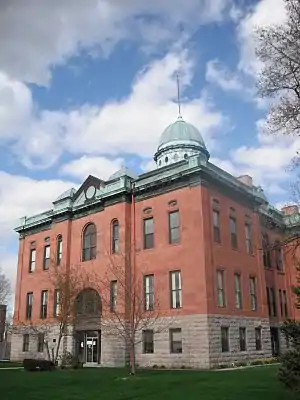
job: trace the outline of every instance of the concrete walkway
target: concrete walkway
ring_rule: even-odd
[[[4,368],[0,368],[0,372],[2,370],[16,370],[25,369],[22,367],[2,367]]]

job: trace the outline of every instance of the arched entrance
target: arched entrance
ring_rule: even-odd
[[[101,316],[102,312],[101,299],[98,292],[94,289],[88,288],[80,292],[77,297],[75,303],[75,353],[81,362],[88,364],[99,364],[101,361]]]

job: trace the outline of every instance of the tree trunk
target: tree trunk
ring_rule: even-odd
[[[131,375],[135,375],[136,373],[136,365],[135,348],[135,344],[133,340],[131,340],[131,358],[130,373]]]

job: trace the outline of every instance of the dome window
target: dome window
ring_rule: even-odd
[[[186,160],[188,158],[188,154],[186,152],[184,155],[184,159]]]
[[[167,164],[169,160],[167,156],[165,157],[165,161]]]

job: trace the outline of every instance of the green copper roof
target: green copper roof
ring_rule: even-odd
[[[124,166],[119,170],[117,171],[109,177],[109,180],[112,180],[117,179],[124,176],[127,176],[134,179],[137,179],[137,174],[136,174],[128,168],[125,166]]]
[[[166,128],[160,137],[159,146],[160,147],[168,143],[176,141],[182,141],[197,142],[201,147],[206,148],[204,141],[199,131],[196,127],[191,124],[184,121],[182,117],[178,117],[177,121]]]

